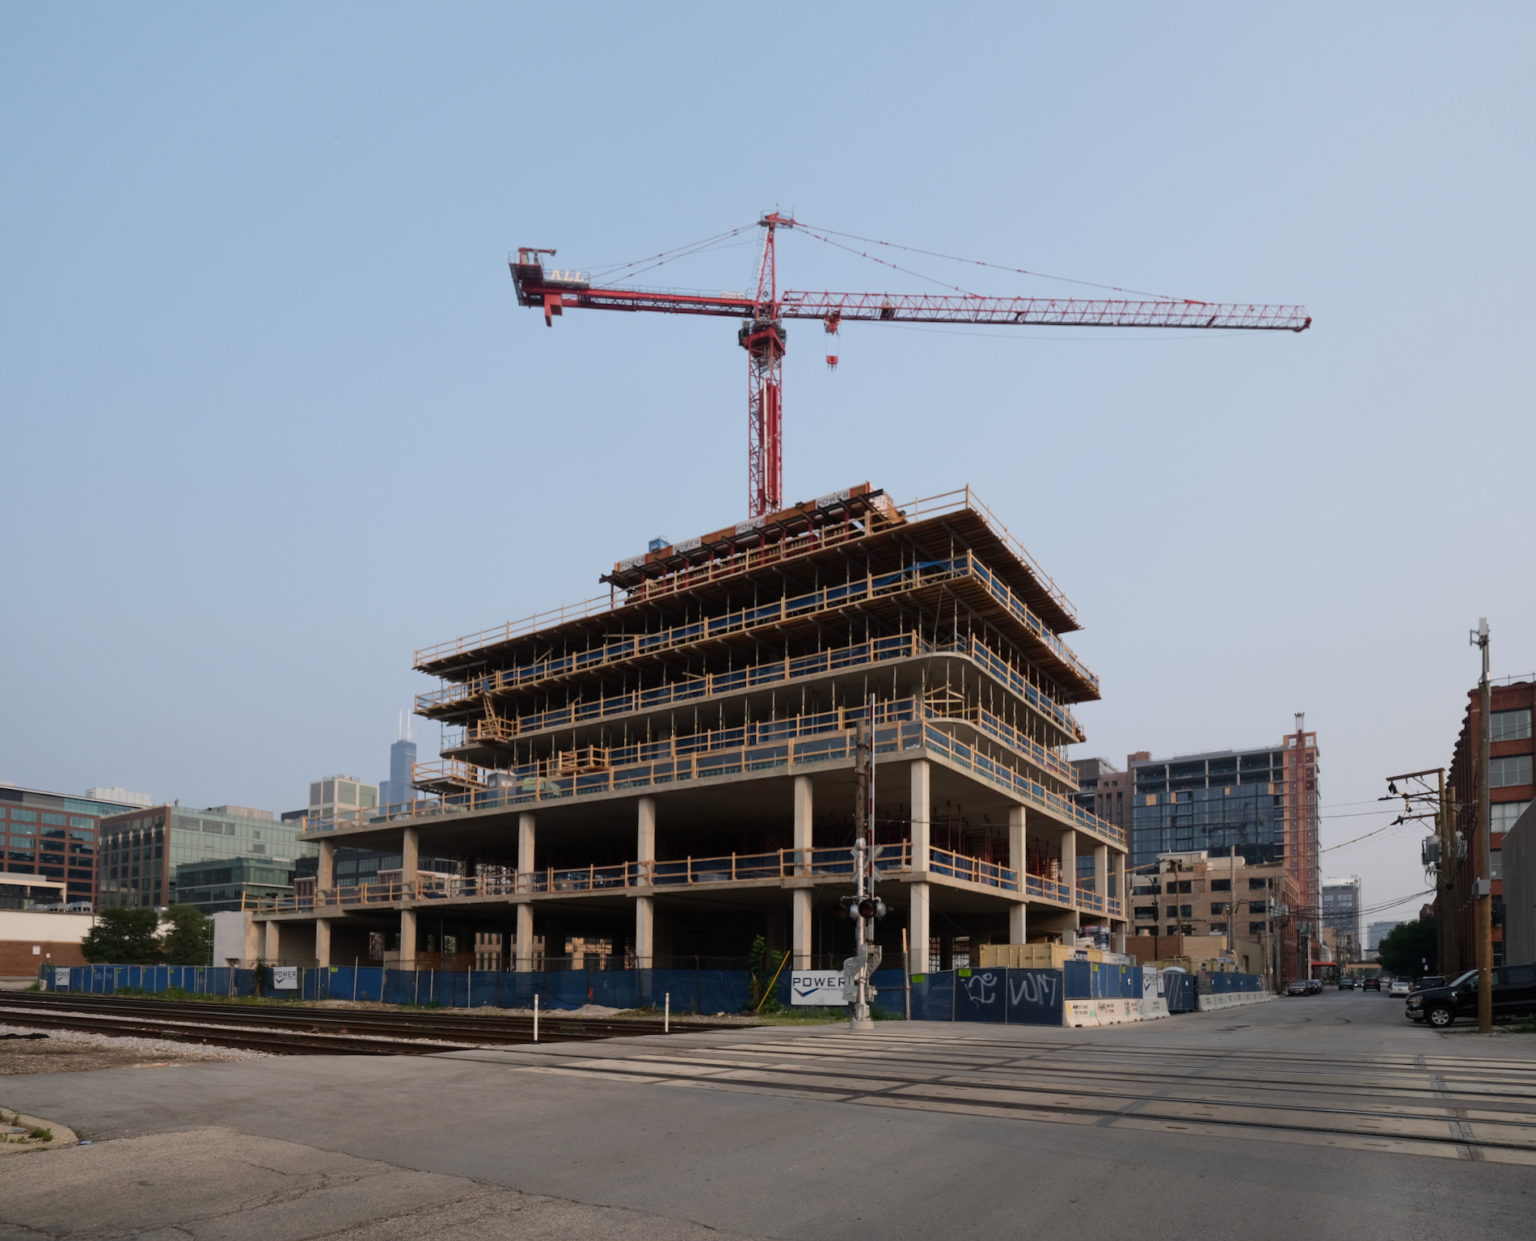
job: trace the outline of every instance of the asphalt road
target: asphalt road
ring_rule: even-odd
[[[0,1079],[0,1105],[72,1127],[89,1145],[0,1159],[0,1237],[339,1238],[715,1238],[972,1238],[1106,1229],[1144,1241],[1215,1234],[1264,1239],[1513,1238],[1528,1236],[1536,1201],[1536,1035],[1428,1031],[1403,1019],[1403,1004],[1382,994],[1335,992],[1100,1031],[886,1022],[864,1036],[836,1027],[743,1030],[399,1059],[291,1058]]]

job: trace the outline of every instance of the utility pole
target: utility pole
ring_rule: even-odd
[[[1235,933],[1236,903],[1235,872],[1235,843],[1229,845],[1229,893],[1227,927],[1227,947],[1230,955],[1235,958]]]
[[[1388,794],[1378,800],[1403,799],[1404,811],[1395,822],[1402,823],[1417,820],[1429,820],[1434,826],[1439,856],[1436,862],[1437,949],[1439,956],[1438,970],[1450,978],[1460,972],[1459,931],[1460,902],[1456,898],[1458,850],[1456,836],[1454,791],[1446,788],[1446,770],[1442,767],[1388,776]],[[1425,784],[1429,776],[1435,776],[1435,793],[1415,792],[1406,787],[1409,781]],[[1436,803],[1434,811],[1414,811],[1414,800],[1427,801],[1432,796]],[[1399,791],[1399,781],[1406,786]]]
[[[1480,1033],[1492,1033],[1491,960],[1492,956],[1491,881],[1491,815],[1489,781],[1489,755],[1491,735],[1490,629],[1486,618],[1480,618],[1478,628],[1469,634],[1470,643],[1481,649],[1482,666],[1480,682],[1480,737],[1477,782],[1478,787],[1477,874],[1475,881],[1479,980],[1478,1013]]]

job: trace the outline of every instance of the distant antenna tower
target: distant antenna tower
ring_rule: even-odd
[[[397,729],[397,740],[413,741],[411,732],[410,717],[408,710],[402,710],[399,714],[399,721]]]

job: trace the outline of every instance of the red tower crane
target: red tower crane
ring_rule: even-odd
[[[742,320],[737,339],[748,355],[748,472],[750,517],[777,510],[783,506],[781,441],[782,361],[786,349],[784,319],[818,319],[833,334],[844,321],[988,325],[1276,330],[1304,331],[1312,321],[1302,306],[1204,302],[1186,299],[1076,299],[991,297],[972,294],[908,294],[777,291],[775,255],[776,229],[801,227],[796,220],[773,211],[757,221],[764,234],[755,295],[724,293],[717,295],[594,285],[585,271],[544,267],[543,256],[556,256],[553,249],[523,247],[509,264],[520,304],[542,309],[548,326],[566,307],[731,317]]]

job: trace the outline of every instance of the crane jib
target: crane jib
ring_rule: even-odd
[[[782,400],[780,366],[784,351],[783,319],[820,319],[831,334],[844,322],[886,322],[1029,327],[1040,326],[1303,332],[1313,323],[1304,306],[1206,302],[1184,299],[1089,299],[834,292],[776,292],[774,242],[775,226],[794,227],[795,221],[774,213],[758,221],[766,229],[755,297],[741,292],[708,293],[617,287],[593,287],[587,269],[544,267],[544,257],[554,257],[553,249],[523,247],[509,264],[520,304],[543,310],[547,325],[566,308],[726,317],[748,320],[737,336],[749,356],[748,461],[748,514],[755,518],[782,504],[781,424]],[[836,367],[838,356],[827,354],[828,366]]]

